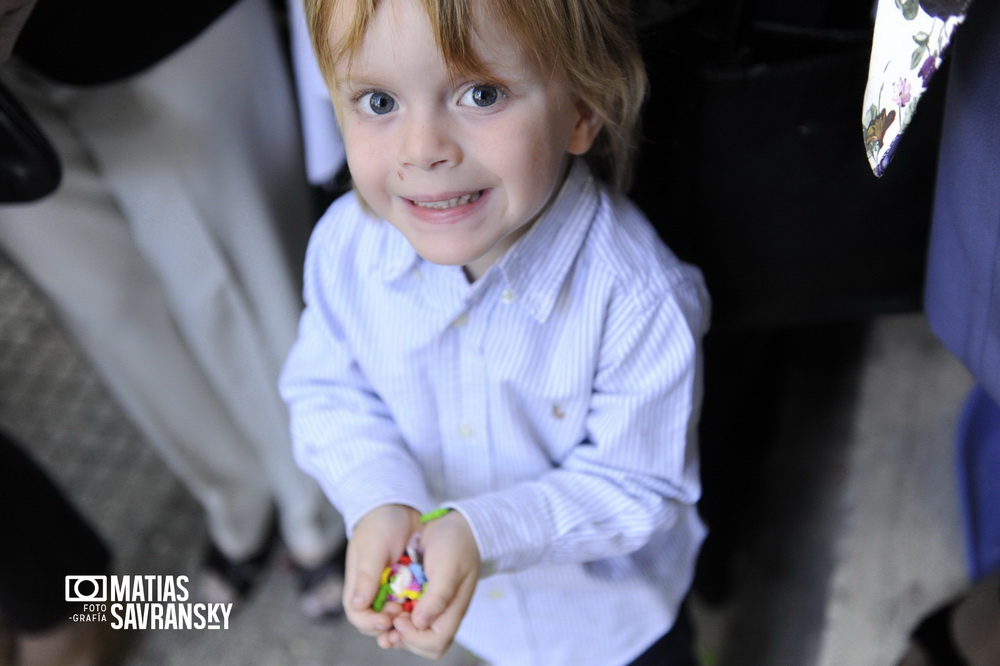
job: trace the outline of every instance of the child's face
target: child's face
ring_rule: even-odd
[[[355,188],[374,210],[401,231],[420,255],[433,263],[464,266],[473,279],[480,277],[529,227],[550,200],[564,178],[569,154],[582,154],[589,149],[601,123],[572,97],[558,75],[535,64],[502,28],[484,19],[477,21],[477,52],[492,76],[487,80],[452,77],[435,43],[429,20],[418,0],[383,0],[369,27],[363,45],[349,66],[346,60],[336,67],[337,89],[333,90]]]

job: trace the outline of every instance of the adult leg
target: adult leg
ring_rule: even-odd
[[[103,99],[76,109],[72,118],[125,211],[137,243],[162,284],[178,327],[221,401],[241,431],[277,501],[282,534],[296,561],[316,564],[342,542],[342,525],[316,484],[297,468],[292,456],[287,411],[277,391],[277,375],[294,336],[301,304],[299,284],[304,241],[310,231],[309,198],[290,78],[267,0],[242,0],[190,44],[148,72],[107,92]]]
[[[0,207],[0,245],[49,299],[63,324],[126,412],[205,509],[210,537],[235,558],[254,552],[266,533],[271,506],[270,488],[261,479],[256,461],[245,459],[245,443],[177,329],[159,281],[137,249],[121,211],[108,193],[85,148],[63,118],[61,107],[72,107],[79,92],[49,86],[10,64],[4,77],[58,149],[64,168],[64,182],[56,193],[36,203]]]

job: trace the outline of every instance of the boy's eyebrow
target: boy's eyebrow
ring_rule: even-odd
[[[480,72],[455,72],[451,81],[456,85],[469,82],[502,85],[515,85],[522,80],[518,73],[508,69],[496,69],[489,68]],[[380,86],[379,77],[353,72],[349,75],[335,78],[335,89],[342,93],[361,87]]]
[[[480,62],[482,66],[478,71],[464,71],[453,68],[451,77],[454,84],[473,80],[501,84],[515,85],[524,79],[526,73],[524,64],[501,59],[482,58]],[[377,85],[380,77],[357,67],[353,63],[345,67],[349,70],[342,76],[335,76],[335,82],[338,89]]]
[[[337,76],[335,80],[337,89],[345,88],[349,89],[361,85],[369,85],[375,83],[378,77],[370,75],[364,72],[359,72],[353,69],[344,76]]]

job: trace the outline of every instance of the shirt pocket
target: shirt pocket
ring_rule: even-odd
[[[508,356],[499,363],[491,363],[492,406],[491,421],[496,436],[501,441],[513,441],[526,448],[525,452],[543,458],[550,467],[558,467],[577,445],[587,441],[586,422],[593,389],[593,367],[590,357],[581,362],[585,355],[571,353],[567,348],[555,345],[542,349],[522,349],[520,354]]]

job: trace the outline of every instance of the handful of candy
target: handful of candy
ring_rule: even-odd
[[[423,552],[420,546],[420,533],[413,533],[409,539],[405,552],[394,564],[383,571],[379,590],[372,604],[372,609],[379,613],[387,602],[395,602],[401,604],[405,612],[411,612],[415,601],[420,598],[427,584],[427,578],[423,568]],[[420,516],[420,522],[424,524],[450,513],[451,508],[440,508]]]
[[[415,601],[421,596],[427,583],[427,579],[422,564],[423,553],[420,547],[420,533],[414,533],[408,542],[405,553],[394,564],[383,571],[380,588],[372,605],[373,610],[380,613],[386,602],[395,602],[401,604],[405,612],[411,612]]]

